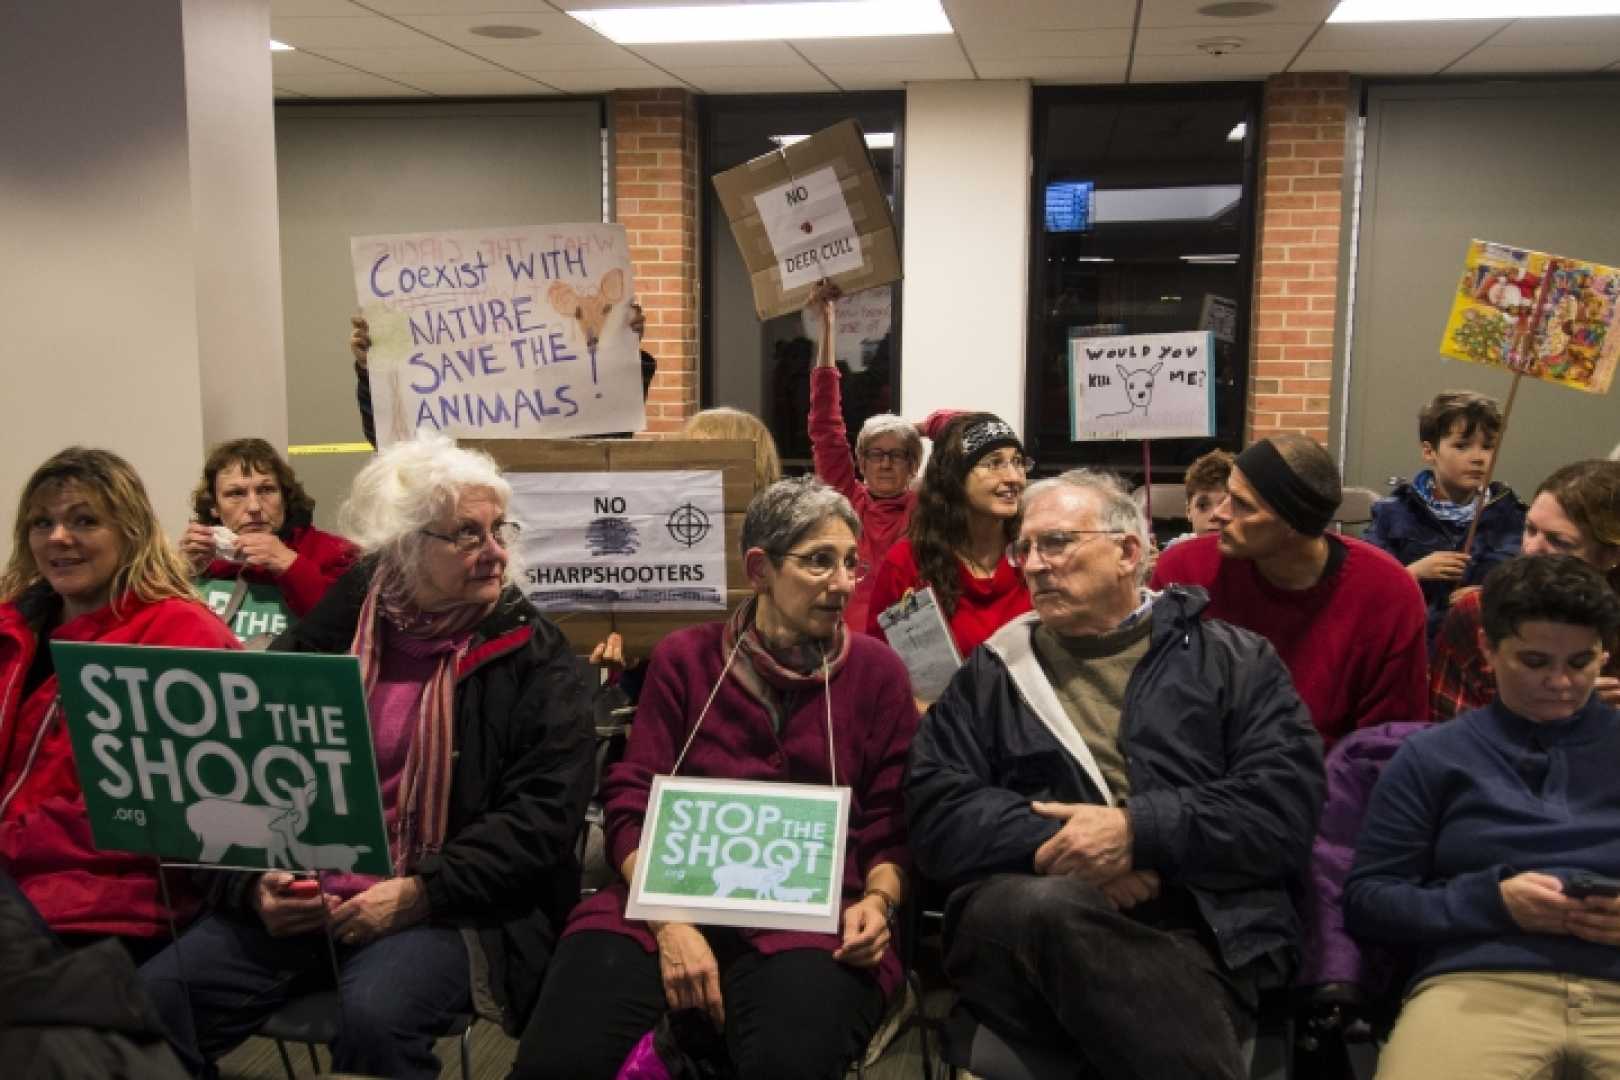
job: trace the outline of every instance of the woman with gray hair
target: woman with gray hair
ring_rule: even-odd
[[[517,1059],[514,1076],[586,1080],[612,1077],[667,1011],[698,1010],[719,1030],[737,1076],[750,1077],[840,1077],[873,1032],[902,976],[889,925],[904,894],[906,865],[901,788],[905,754],[917,723],[905,666],[887,646],[845,627],[843,610],[865,569],[858,556],[859,521],[845,498],[810,478],[776,482],[751,502],[742,527],[743,560],[754,595],[727,620],[688,628],[666,638],[654,651],[624,760],[608,769],[602,788],[608,849],[624,880],[581,902],[573,913]],[[653,778],[674,776],[848,786],[850,796],[839,933],[824,933],[631,920],[625,914],[628,887],[639,855]]]
[[[443,436],[425,435],[386,449],[357,476],[341,519],[364,556],[298,625],[273,642],[272,650],[355,655],[360,659],[394,876],[382,878],[323,870],[317,884],[280,871],[232,876],[218,909],[142,970],[193,1071],[238,1044],[292,996],[333,977],[327,936],[335,950],[343,1029],[332,1047],[335,1071],[393,1077],[437,1077],[433,1041],[458,1013],[494,1014],[515,1034],[531,1009],[559,929],[578,894],[579,868],[573,851],[593,782],[593,735],[587,674],[558,629],[537,612],[517,588],[511,551],[519,526],[506,518],[511,489],[489,456],[458,448]]]

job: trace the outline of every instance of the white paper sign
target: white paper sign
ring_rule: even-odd
[[[368,321],[372,343],[368,363],[377,438],[382,447],[410,437],[419,429],[475,438],[567,437],[633,430],[646,426],[640,379],[639,344],[628,323],[633,284],[624,227],[592,223],[447,231],[351,238],[351,254],[359,305]]]
[[[878,615],[878,621],[890,646],[901,656],[911,677],[914,697],[930,704],[938,700],[963,662],[931,587],[910,594]]]
[[[1071,337],[1069,343],[1071,434],[1073,441],[1086,441],[1180,437],[1212,437],[1215,421],[1212,367],[1213,342],[1209,331],[1099,337]]]
[[[508,516],[524,525],[518,550],[525,566],[527,597],[542,611],[619,611],[724,610],[727,585],[722,474],[719,470],[689,471],[561,473],[507,473],[514,494]]]
[[[861,266],[861,243],[833,166],[825,166],[785,184],[760,192],[754,196],[766,233],[777,258],[784,292]]]

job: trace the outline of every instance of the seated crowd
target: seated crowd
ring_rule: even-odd
[[[1300,911],[1336,750],[1379,725],[1414,728],[1373,788],[1341,913],[1356,940],[1397,950],[1410,972],[1381,1073],[1402,1076],[1606,1075],[1620,1069],[1620,854],[1608,830],[1620,813],[1606,765],[1620,754],[1620,461],[1582,461],[1557,470],[1526,507],[1484,475],[1502,421],[1489,398],[1442,394],[1419,417],[1424,470],[1378,505],[1366,541],[1337,530],[1342,480],[1328,450],[1305,436],[1279,435],[1195,461],[1186,478],[1189,532],[1160,551],[1131,493],[1111,474],[1081,468],[1039,480],[1014,428],[989,412],[939,412],[920,425],[883,414],[848,440],[832,348],[835,294],[819,290],[809,306],[822,335],[808,415],[816,476],[784,479],[771,435],[749,414],[718,408],[693,417],[688,436],[753,440],[757,474],[739,545],[749,598],[724,619],[671,633],[644,659],[611,635],[586,661],[522,592],[517,535],[512,489],[492,457],[429,434],[382,449],[356,477],[333,534],[314,527],[314,505],[282,455],[258,438],[221,444],[205,460],[185,534],[166,538],[138,475],[115,453],[73,446],[42,463],[22,490],[0,591],[0,922],[44,935],[33,964],[96,951],[134,970],[184,1071],[200,1077],[293,997],[337,985],[343,1005],[334,1069],[388,1077],[437,1077],[433,1041],[470,1013],[496,1021],[518,1041],[513,1077],[652,1077],[673,1043],[701,1045],[740,1077],[841,1077],[904,998],[900,908],[942,898],[944,969],[962,1009],[1009,1040],[1045,1048],[1098,1077],[1245,1077],[1265,994],[1290,994],[1314,936]],[[354,655],[366,696],[392,874],[186,871],[95,848],[58,694],[53,640]],[[840,786],[849,796],[838,928],[825,932],[646,921],[626,914],[655,778],[673,776]],[[962,662],[937,701],[921,702],[878,617],[929,589]],[[638,698],[627,745],[598,781],[593,708],[604,675]],[[592,793],[600,799],[610,885],[581,898],[580,841]],[[352,341],[363,372],[366,327]]]

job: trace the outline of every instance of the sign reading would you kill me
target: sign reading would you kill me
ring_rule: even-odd
[[[836,933],[839,927],[850,791],[844,787],[656,776],[653,783],[627,907],[629,918]]]
[[[391,871],[370,732],[357,659],[353,657],[65,643],[51,645],[77,768],[97,848],[150,854],[171,860],[264,869],[339,870],[387,876]]]
[[[1073,441],[1089,441],[1213,436],[1215,420],[1211,332],[1210,331],[1088,337],[1076,335],[1069,340],[1071,435]]]

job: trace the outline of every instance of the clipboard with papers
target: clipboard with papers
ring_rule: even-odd
[[[939,698],[963,661],[932,587],[920,590],[909,591],[897,602],[878,615],[878,621],[891,647],[903,658],[911,677],[914,696],[923,701],[931,703]]]

